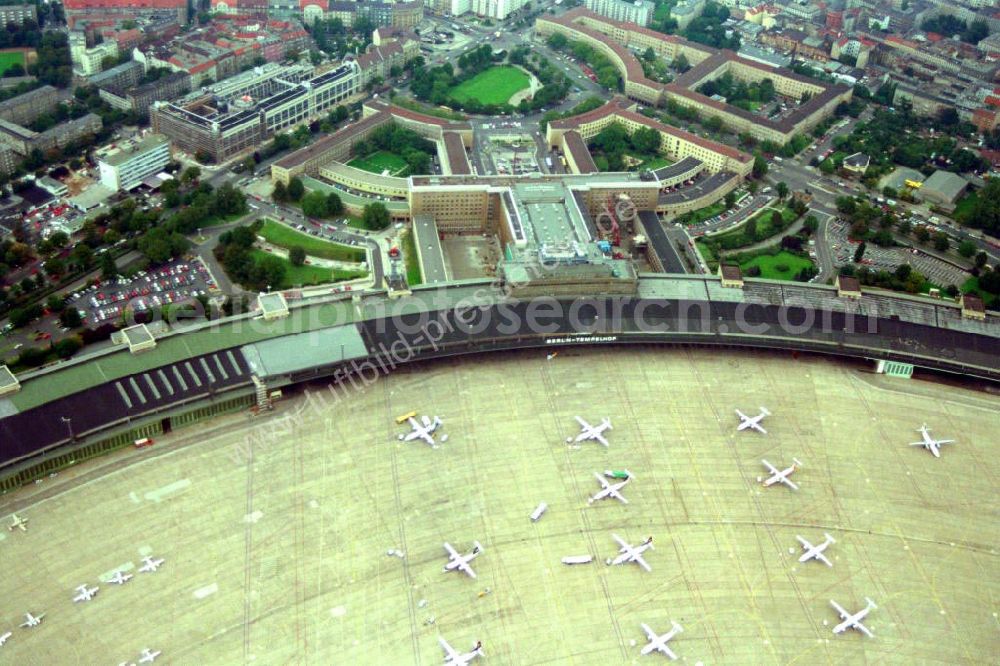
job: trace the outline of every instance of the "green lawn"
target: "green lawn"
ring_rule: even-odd
[[[379,151],[367,156],[355,158],[348,162],[347,165],[373,173],[381,174],[388,169],[389,175],[402,177],[405,176],[408,166],[405,160],[401,157],[393,153],[386,151]]]
[[[786,251],[782,251],[775,255],[761,255],[739,264],[745,275],[750,266],[758,266],[761,271],[760,278],[778,280],[792,280],[802,269],[813,266],[813,262],[807,258]]]
[[[404,234],[401,244],[403,253],[404,263],[406,267],[406,277],[408,285],[412,287],[422,283],[422,274],[415,245],[415,235],[412,229]]]
[[[355,262],[365,261],[366,255],[364,250],[355,247],[327,241],[310,235],[301,233],[284,225],[271,220],[266,220],[258,233],[273,245],[287,249],[296,246],[302,247],[307,255],[325,259]]]
[[[951,217],[957,220],[964,216],[970,214],[978,198],[977,192],[970,192],[960,200],[957,203]]]
[[[4,52],[0,54],[0,74],[5,73],[13,64],[19,64],[24,68],[24,54],[21,52]]]
[[[528,75],[519,69],[511,66],[496,66],[482,72],[457,86],[450,91],[450,96],[461,103],[469,99],[475,99],[482,104],[504,104],[517,92],[529,87],[530,79]]]
[[[286,269],[285,278],[281,285],[271,285],[272,289],[286,289],[297,286],[306,286],[347,280],[362,277],[367,273],[363,271],[350,271],[305,265],[301,266],[293,266],[288,260],[263,250],[252,250],[251,254],[256,261],[264,257],[273,257],[281,261]]]
[[[686,213],[681,216],[679,221],[691,225],[698,224],[721,213],[726,210],[725,201],[721,200],[709,206]]]
[[[662,156],[655,156],[647,159],[638,166],[638,170],[655,170],[673,164],[674,161]]]
[[[1000,298],[981,289],[979,285],[977,277],[971,277],[958,287],[961,293],[969,293],[978,294],[983,300],[986,306],[991,309],[1000,305]]]

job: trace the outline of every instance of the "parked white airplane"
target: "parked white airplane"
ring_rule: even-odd
[[[162,653],[162,651],[152,651],[147,648],[143,649],[139,660],[137,661],[140,663],[153,663],[157,657],[159,657]]]
[[[766,417],[771,415],[767,408],[762,406],[760,408],[761,412],[756,416],[751,417],[738,410],[734,410],[741,420],[741,422],[737,428],[738,432],[748,428],[752,428],[763,434],[767,434],[767,431],[759,423]]]
[[[16,514],[12,514],[12,524],[8,526],[8,530],[12,531],[15,529],[19,529],[24,532],[28,531],[27,530],[26,526],[29,521],[30,520],[21,518]]]
[[[594,475],[602,486],[602,490],[597,493],[588,499],[588,503],[592,503],[598,500],[610,497],[617,499],[628,505],[628,501],[619,491],[631,480],[628,478],[616,484],[610,484],[600,475],[595,472]]]
[[[608,430],[613,429],[611,423],[610,418],[604,417],[599,424],[592,426],[580,416],[575,416],[576,421],[580,424],[581,431],[575,438],[571,437],[566,439],[568,443],[576,442],[576,443],[589,440],[595,440],[608,448],[609,443],[602,433]]]
[[[475,540],[473,550],[467,555],[462,555],[458,552],[448,543],[444,543],[444,548],[449,552],[449,561],[444,568],[444,572],[451,571],[458,569],[462,571],[473,578],[477,577],[475,573],[469,564],[473,560],[484,550],[479,542]]]
[[[99,590],[99,587],[88,588],[86,584],[76,587],[78,594],[72,598],[74,602],[90,601],[94,598]]]
[[[133,578],[133,574],[124,574],[120,571],[116,571],[112,578],[108,582],[120,585],[124,584]]]
[[[42,613],[37,616],[34,616],[29,612],[25,614],[26,621],[19,626],[21,627],[30,628],[40,625],[42,621],[45,616],[45,613]]]
[[[155,559],[150,556],[147,556],[141,559],[145,563],[137,570],[140,572],[154,572],[158,570],[159,566],[163,564],[165,560],[163,558]]]
[[[874,637],[870,630],[861,623],[861,620],[865,618],[870,611],[878,608],[871,599],[866,597],[867,604],[865,608],[853,615],[849,613],[832,599],[829,601],[838,612],[840,616],[844,621],[834,627],[833,634],[839,634],[848,629],[855,629],[862,632],[870,637]]]
[[[925,423],[918,430],[922,436],[922,441],[911,443],[910,446],[921,446],[931,452],[936,457],[940,457],[940,453],[939,446],[952,443],[956,440],[935,440],[930,435],[930,431]]]
[[[765,459],[762,459],[762,464],[770,470],[771,476],[763,480],[761,476],[757,479],[762,482],[764,486],[770,486],[776,483],[781,483],[786,485],[793,490],[799,490],[798,486],[788,478],[796,469],[796,465],[802,466],[803,464],[793,457],[794,464],[786,469],[780,471]]]
[[[653,539],[651,536],[643,543],[634,547],[629,544],[616,534],[611,535],[620,544],[619,555],[613,560],[609,559],[605,561],[609,565],[617,565],[634,562],[638,564],[647,571],[651,571],[651,568],[643,558],[642,553],[649,549],[653,549],[652,543]]]
[[[482,645],[481,641],[477,641],[471,652],[465,653],[461,653],[451,647],[443,637],[439,637],[440,644],[446,654],[445,659],[445,666],[466,666],[474,659],[482,655]]]
[[[12,635],[13,632],[9,631],[0,636],[0,646],[3,646]]]
[[[399,435],[399,440],[407,442],[412,441],[419,438],[428,444],[433,448],[438,448],[432,435],[443,423],[439,416],[434,416],[433,420],[424,414],[419,421],[414,417],[409,417],[408,421],[411,428],[411,432]]]
[[[822,543],[814,546],[801,536],[796,535],[796,539],[800,542],[805,552],[800,557],[798,562],[805,562],[811,559],[816,559],[823,562],[829,567],[833,566],[823,553],[829,545],[835,543],[834,538],[828,534],[824,533],[826,540]]]
[[[646,655],[654,651],[662,652],[672,660],[676,660],[677,656],[666,644],[677,634],[683,631],[682,626],[672,620],[672,627],[669,632],[659,636],[646,624],[642,623],[641,625],[647,635],[649,643],[641,649],[641,654]]]

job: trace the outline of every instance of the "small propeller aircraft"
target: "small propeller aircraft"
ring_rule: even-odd
[[[29,521],[28,519],[24,519],[20,517],[16,514],[12,514],[12,524],[8,526],[8,530],[12,531],[19,528],[22,532],[26,532],[27,528],[26,526]]]
[[[855,629],[863,633],[869,637],[874,637],[871,631],[860,622],[865,618],[871,610],[878,608],[871,599],[866,597],[867,606],[856,614],[850,614],[834,600],[830,600],[831,605],[836,609],[843,621],[833,628],[833,633],[838,634],[842,633],[848,629]]]
[[[92,600],[99,591],[99,587],[88,588],[86,584],[76,587],[78,594],[72,598],[74,602],[83,602]]]
[[[148,648],[144,648],[138,661],[140,663],[153,663],[157,657],[159,657],[162,653],[162,651],[152,651]]]
[[[143,565],[137,570],[140,572],[154,572],[166,561],[162,558],[156,559],[150,556],[142,557]]]
[[[767,468],[772,475],[766,479],[758,476],[758,481],[762,482],[765,487],[773,485],[776,483],[781,483],[787,486],[793,490],[799,490],[798,486],[788,478],[797,470],[796,465],[801,466],[801,462],[793,457],[794,464],[786,469],[780,471],[765,459],[760,462]]]
[[[940,446],[947,444],[952,444],[956,440],[935,440],[930,435],[930,431],[925,423],[918,430],[922,436],[922,441],[918,442],[910,443],[910,446],[920,446],[930,451],[936,457],[941,458]]]
[[[107,582],[115,584],[122,585],[126,583],[133,578],[133,574],[124,574],[120,571],[116,571],[114,574]]]
[[[42,613],[37,616],[34,616],[29,612],[25,614],[26,621],[20,625],[20,627],[29,628],[35,627],[41,624],[42,621],[45,616],[45,613]]]
[[[647,624],[643,623],[641,625],[647,635],[649,643],[641,649],[641,655],[647,655],[654,651],[661,652],[672,660],[676,660],[678,657],[666,644],[676,635],[683,632],[683,628],[676,621],[671,621],[672,627],[670,631],[662,635],[657,635]]]
[[[446,654],[445,659],[445,666],[466,666],[473,660],[483,655],[482,650],[482,644],[480,640],[475,644],[472,651],[467,653],[461,653],[451,647],[443,637],[439,637],[439,642]]]
[[[653,549],[652,536],[638,546],[633,546],[629,544],[616,534],[612,534],[613,538],[619,543],[619,555],[615,558],[606,560],[607,565],[617,565],[634,562],[647,571],[651,571],[651,568],[642,556],[642,553],[649,549]]]
[[[737,427],[737,431],[742,431],[751,428],[763,434],[767,434],[767,431],[759,424],[764,418],[771,415],[767,408],[762,406],[758,415],[751,417],[738,410],[734,410],[742,422]]]
[[[602,433],[608,430],[613,429],[611,423],[610,418],[604,417],[600,423],[592,426],[580,416],[574,417],[580,426],[581,431],[574,439],[573,437],[567,438],[567,443],[578,443],[584,441],[593,440],[597,441],[607,448],[609,443]]]
[[[825,541],[815,546],[814,546],[801,536],[796,535],[796,539],[800,542],[805,552],[799,558],[798,562],[805,562],[811,559],[815,559],[824,563],[829,567],[833,566],[823,553],[831,544],[836,543],[833,537],[825,532]]]
[[[599,500],[610,497],[617,499],[623,503],[628,504],[628,501],[619,491],[629,482],[630,478],[626,476],[625,480],[615,484],[608,483],[606,479],[595,472],[594,475],[603,488],[587,500],[589,504]]]
[[[475,540],[473,550],[467,555],[462,555],[457,551],[448,543],[444,543],[444,547],[449,554],[449,562],[444,566],[444,571],[460,570],[473,578],[477,577],[469,563],[483,552],[483,548],[479,542]]]

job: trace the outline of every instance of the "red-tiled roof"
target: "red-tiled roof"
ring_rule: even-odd
[[[564,144],[566,149],[571,155],[573,160],[581,174],[595,173],[599,171],[594,161],[590,152],[580,134],[575,130],[569,130],[563,136]]]
[[[457,133],[453,131],[447,131],[442,135],[452,175],[471,175],[471,166],[469,162],[462,137]]]
[[[187,0],[64,0],[63,4],[66,9],[99,9],[103,8],[122,9],[175,9],[187,7]]]

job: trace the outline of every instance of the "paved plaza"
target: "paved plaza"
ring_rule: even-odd
[[[999,398],[926,382],[879,377],[831,359],[696,350],[566,348],[550,359],[540,351],[478,356],[409,366],[335,398],[319,384],[279,404],[275,414],[254,420],[240,413],[161,437],[151,449],[125,451],[84,464],[0,499],[3,521],[14,510],[30,521],[28,533],[0,531],[0,633],[14,631],[0,658],[10,664],[120,663],[151,647],[169,664],[440,664],[439,635],[464,652],[481,639],[485,664],[667,664],[660,654],[641,658],[642,622],[664,634],[674,619],[685,628],[669,645],[686,664],[988,663],[996,659],[1000,587],[997,430]],[[395,417],[411,411],[442,417],[448,440],[436,448],[398,441]],[[74,587],[103,580],[118,567],[133,572],[146,553],[166,558],[164,566],[120,586],[103,583],[95,601],[72,604]],[[608,499],[588,506],[587,497],[599,490],[594,471],[630,469],[627,505]],[[867,596],[879,605],[864,622],[876,636],[831,633],[838,620],[829,599],[857,612]],[[649,574],[635,565],[605,566],[617,549],[612,532],[635,544],[653,535]],[[477,539],[486,549],[472,564],[479,578],[443,572],[445,540],[466,553]],[[611,417],[610,446],[565,443],[578,430],[573,415],[594,421]],[[803,461],[793,478],[802,490],[760,486],[761,457],[780,467]],[[798,562],[796,535],[820,543],[827,531],[837,540],[826,552],[835,566]],[[909,445],[925,421],[936,436],[958,439],[939,459]],[[763,422],[769,435],[736,431],[735,408],[754,415],[763,404],[774,414]],[[25,611],[47,614],[37,629],[17,628]],[[561,557],[592,554],[592,564],[565,566]],[[549,511],[535,524],[528,515],[543,500]]]

